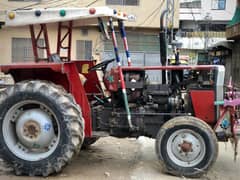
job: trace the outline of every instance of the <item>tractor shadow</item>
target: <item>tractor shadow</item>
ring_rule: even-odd
[[[139,145],[135,139],[120,139],[109,137],[105,138],[102,138],[94,144],[86,149],[81,150],[79,156],[74,159],[71,164],[66,167],[62,172],[66,174],[76,175],[79,177],[90,177],[94,178],[98,177],[100,179],[105,178],[109,176],[114,177],[118,177],[121,179],[129,179],[129,176],[138,158],[139,154]]]

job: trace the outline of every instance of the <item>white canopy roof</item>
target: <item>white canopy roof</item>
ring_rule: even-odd
[[[112,17],[114,20],[119,19],[123,20],[127,20],[125,13],[106,7],[89,7],[87,8],[56,8],[38,9],[24,10],[8,11],[6,15],[5,27],[6,26],[21,26],[33,24],[50,23],[69,21],[71,20],[74,21],[74,26],[82,26],[86,25],[97,24],[98,20],[98,17],[105,18],[107,18]],[[62,16],[60,12],[64,13],[62,14]]]

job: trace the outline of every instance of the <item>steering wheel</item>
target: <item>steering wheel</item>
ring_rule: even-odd
[[[111,60],[106,60],[90,68],[89,67],[89,71],[102,70],[104,72],[106,69],[109,63],[113,62],[114,61],[116,60],[114,59],[109,59]]]

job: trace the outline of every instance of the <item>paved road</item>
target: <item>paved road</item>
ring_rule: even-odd
[[[184,177],[180,178],[164,174],[160,170],[155,153],[154,146],[154,140],[145,137],[141,137],[137,140],[133,139],[118,139],[110,137],[101,139],[89,149],[81,152],[79,156],[74,159],[72,163],[65,168],[61,174],[47,178],[21,177],[15,176],[2,165],[0,165],[0,180],[39,180],[43,179],[56,180],[128,180],[176,180],[185,179]],[[218,159],[212,170],[208,174],[201,178],[203,180],[236,180],[240,179],[240,156],[237,162],[233,162],[233,153],[231,144],[220,143],[220,151]]]

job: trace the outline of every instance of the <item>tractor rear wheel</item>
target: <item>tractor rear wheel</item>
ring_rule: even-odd
[[[199,177],[206,173],[216,160],[218,153],[218,142],[215,134],[208,124],[197,118],[193,117],[187,117],[177,117],[170,120],[163,125],[160,130],[156,138],[156,152],[165,172],[178,176],[193,177]]]
[[[84,122],[80,108],[75,102],[73,97],[69,94],[60,86],[55,85],[50,82],[35,80],[37,81],[25,81],[17,83],[13,86],[9,87],[0,93],[0,155],[15,171],[16,175],[46,176],[61,171],[64,166],[72,159],[73,155],[79,152],[84,138]]]

